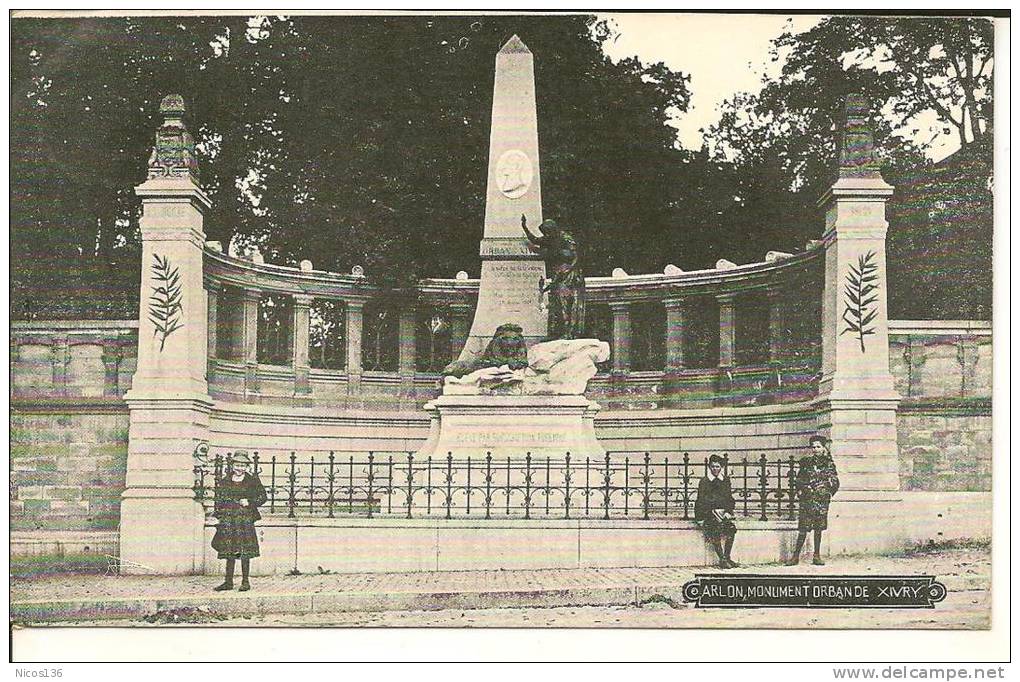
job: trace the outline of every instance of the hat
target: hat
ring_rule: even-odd
[[[234,453],[234,454],[231,460],[232,464],[237,464],[241,463],[246,464],[251,464],[252,460],[247,453],[243,451],[241,451]]]
[[[831,444],[831,440],[823,435],[817,434],[809,437],[809,445],[818,442],[827,447]]]

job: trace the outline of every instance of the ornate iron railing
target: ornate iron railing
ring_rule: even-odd
[[[533,457],[529,453],[519,458],[486,456],[481,458],[447,456],[418,458],[407,452],[376,452],[299,457],[296,453],[265,458],[252,454],[253,467],[266,489],[268,500],[261,510],[264,515],[339,517],[374,517],[470,519],[693,519],[699,478],[707,472],[707,458],[696,462],[687,452],[673,455],[613,452],[601,458]],[[796,466],[794,458],[772,459],[763,454],[756,457],[728,458],[726,466],[733,489],[737,515],[763,521],[795,518],[797,505],[792,492]],[[194,494],[211,511],[216,482],[229,471],[234,453],[210,454],[196,451]]]

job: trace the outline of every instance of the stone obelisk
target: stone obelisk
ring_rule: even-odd
[[[533,54],[516,34],[496,54],[484,231],[480,252],[482,259],[478,300],[471,329],[460,359],[467,360],[482,353],[498,326],[507,323],[519,324],[529,345],[543,338],[547,331],[547,316],[541,305],[540,282],[545,274],[544,264],[530,247],[521,227],[521,216],[525,215],[534,231],[542,221],[542,206]]]

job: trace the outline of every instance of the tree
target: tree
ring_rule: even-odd
[[[663,197],[676,193],[669,169],[685,159],[666,123],[666,109],[687,107],[687,78],[658,64],[645,66],[633,59],[614,64],[600,50],[609,28],[587,16],[552,17],[237,17],[58,20],[15,20],[13,34],[12,113],[15,196],[14,249],[25,256],[14,295],[44,290],[54,273],[106,270],[133,299],[137,285],[138,203],[131,188],[143,179],[160,97],[172,91],[185,95],[188,123],[199,145],[201,180],[214,205],[205,222],[208,238],[243,248],[258,246],[271,262],[293,263],[308,257],[320,268],[344,271],[361,264],[375,282],[397,288],[423,276],[448,276],[461,269],[477,272],[483,218],[494,54],[516,32],[535,52],[545,213],[574,226],[587,246],[588,272],[599,273],[619,265],[639,270],[663,257],[642,247],[670,228],[671,212]],[[50,299],[50,315],[69,314],[67,310]],[[39,259],[42,253],[55,254],[48,267]]]
[[[828,17],[804,33],[784,32],[772,45],[773,60],[786,59],[777,78],[765,80],[760,94],[739,94],[724,105],[722,118],[706,135],[717,157],[732,162],[739,194],[748,200],[731,206],[729,224],[753,234],[756,225],[782,224],[771,233],[787,249],[798,249],[807,239],[818,238],[821,217],[814,203],[832,181],[836,162],[837,128],[844,96],[851,92],[863,93],[871,103],[871,121],[887,181],[900,189],[889,204],[890,311],[893,316],[916,317],[984,316],[990,313],[991,261],[991,194],[978,188],[939,181],[944,197],[918,191],[926,178],[947,176],[927,158],[934,145],[948,136],[957,138],[978,186],[985,184],[991,172],[990,139],[991,129],[992,24],[987,20],[946,18]],[[955,212],[930,212],[924,202],[952,203],[967,195],[967,221],[954,221],[951,231],[936,222],[936,215],[953,216]],[[944,124],[932,137],[920,137],[919,115],[928,112]],[[910,294],[920,287],[937,294],[920,298]],[[987,210],[974,204],[984,200]],[[937,244],[936,252],[923,253]],[[961,280],[973,286],[959,287]]]

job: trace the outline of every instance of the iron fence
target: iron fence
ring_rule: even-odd
[[[673,455],[611,452],[602,458],[544,457],[471,457],[459,458],[454,456],[417,458],[409,452],[330,453],[326,456],[273,455],[268,459],[252,454],[253,468],[265,486],[268,498],[261,513],[295,518],[308,516],[473,519],[693,519],[699,478],[707,472],[707,457],[697,462],[687,452]],[[762,454],[756,457],[726,458],[726,471],[730,478],[738,515],[763,521],[795,518],[796,502],[792,493],[796,467],[795,458],[774,459]],[[233,452],[210,455],[196,456],[194,494],[211,512],[216,482],[230,470]]]

